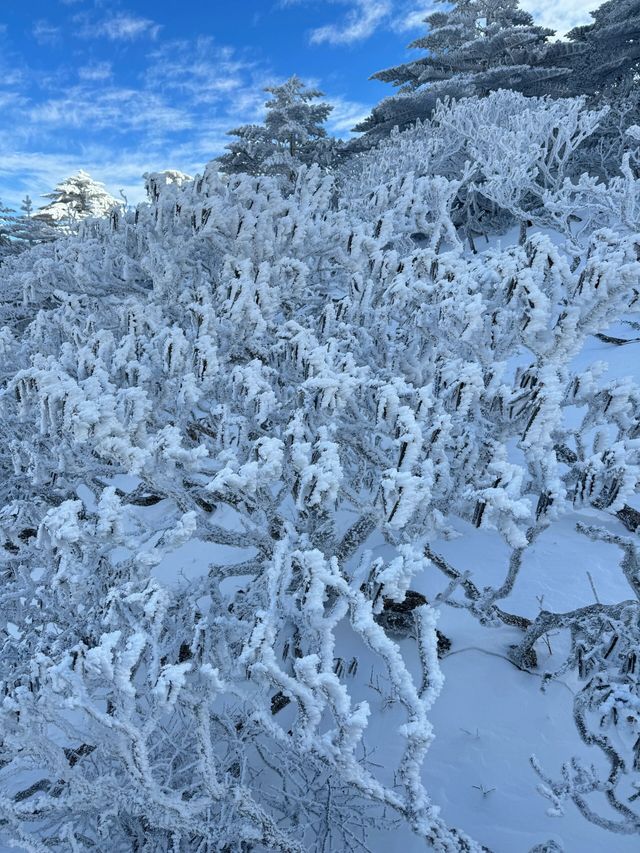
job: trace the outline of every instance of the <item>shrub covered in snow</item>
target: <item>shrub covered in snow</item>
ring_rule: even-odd
[[[568,253],[549,236],[532,232],[518,245],[466,254],[452,212],[453,200],[482,163],[484,197],[517,214],[533,193],[541,209],[549,193],[562,192],[562,160],[593,119],[586,113],[542,103],[537,117],[553,114],[540,139],[566,134],[560,151],[540,146],[501,181],[480,138],[471,145],[470,106],[442,108],[436,121],[475,154],[471,171],[408,168],[411,157],[446,157],[418,128],[401,148],[395,172],[387,150],[337,182],[316,167],[299,169],[292,189],[270,176],[219,176],[215,163],[195,180],[154,181],[150,203],[108,220],[91,220],[74,236],[7,262],[0,331],[3,365],[0,396],[0,563],[3,581],[1,819],[7,835],[28,849],[248,850],[365,849],[367,831],[399,820],[439,851],[479,850],[481,846],[442,820],[424,785],[421,768],[433,736],[428,713],[443,684],[437,656],[436,612],[426,603],[416,609],[415,661],[411,662],[378,618],[384,599],[402,602],[415,576],[431,564],[424,548],[459,519],[499,532],[514,554],[505,587],[480,590],[454,575],[448,597],[461,585],[473,613],[488,624],[508,617],[496,604],[512,587],[521,554],[540,529],[576,505],[608,515],[622,509],[638,485],[640,392],[630,380],[604,380],[597,365],[577,373],[572,362],[585,340],[639,305],[640,238],[629,229],[596,229]],[[342,660],[343,648],[366,650],[390,684],[394,718],[384,767],[369,759],[372,690]],[[181,579],[181,548],[198,543],[211,551],[205,572]],[[605,710],[637,698],[637,680],[625,678]],[[619,610],[605,637],[621,636],[632,610]],[[505,131],[525,155],[524,135],[511,118]],[[394,556],[382,559],[370,549],[374,531]],[[609,673],[606,652],[582,666]],[[576,626],[574,656],[594,621]],[[548,779],[545,792],[559,802],[566,792]],[[580,707],[595,703],[592,685]]]

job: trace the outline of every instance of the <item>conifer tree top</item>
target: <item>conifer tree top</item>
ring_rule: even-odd
[[[402,127],[430,115],[438,99],[476,95],[482,96],[501,88],[514,90],[529,95],[550,94],[550,90],[570,73],[567,68],[559,67],[570,48],[547,43],[554,31],[535,24],[531,15],[520,8],[518,0],[458,0],[452,4],[442,0],[435,0],[441,7],[425,18],[427,33],[413,42],[409,47],[427,52],[419,58],[375,73],[372,77],[397,87],[399,93],[383,101],[356,130],[385,135],[395,125]]]
[[[228,153],[218,159],[219,170],[230,173],[267,174],[286,174],[300,165],[320,161],[324,150],[329,147],[326,130],[323,126],[333,108],[326,102],[315,102],[324,95],[319,89],[306,86],[300,78],[294,75],[280,85],[266,87],[264,91],[273,96],[265,103],[266,115],[263,125],[245,125],[229,131],[229,135],[239,138],[226,146]]]
[[[85,170],[80,170],[73,175],[60,182],[53,191],[42,196],[51,200],[48,204],[40,208],[34,216],[52,223],[72,221],[89,217],[101,217],[107,215],[112,208],[120,203],[106,191],[103,184],[94,180]]]
[[[567,36],[574,44],[582,46],[583,52],[577,56],[570,82],[571,93],[601,93],[606,90],[620,90],[627,95],[633,88],[637,73],[640,69],[640,0],[610,0],[591,13],[594,22],[574,28]]]

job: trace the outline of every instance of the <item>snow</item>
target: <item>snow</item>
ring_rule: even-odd
[[[497,852],[525,851],[547,839],[554,839],[568,853],[594,853],[613,844],[609,833],[585,821],[574,806],[561,819],[547,816],[548,802],[535,792],[539,781],[529,764],[530,755],[535,755],[550,775],[558,776],[561,763],[571,755],[584,755],[589,762],[600,762],[599,750],[586,750],[578,736],[571,712],[572,693],[579,687],[570,675],[551,682],[541,693],[539,673],[559,665],[563,636],[549,639],[556,655],[550,657],[543,643],[538,644],[540,672],[520,673],[506,658],[509,643],[519,641],[518,630],[484,628],[461,611],[442,606],[439,627],[454,643],[451,651],[442,662],[445,685],[430,714],[436,736],[425,766],[429,792],[443,808],[443,816]],[[593,603],[593,595],[585,572],[591,571],[601,601],[614,602],[630,597],[630,589],[617,565],[621,554],[615,547],[591,541],[575,532],[576,522],[593,520],[578,513],[565,516],[541,535],[528,552],[507,607],[514,612],[532,618],[537,614],[542,596],[545,609],[562,612]],[[494,534],[466,529],[462,538],[434,543],[432,548],[460,571],[469,570],[478,584],[500,584],[505,564],[505,547]],[[434,569],[419,578],[414,586],[433,598],[444,586]],[[624,853],[637,849],[637,838],[615,836],[615,850]],[[496,789],[485,796],[473,785]]]

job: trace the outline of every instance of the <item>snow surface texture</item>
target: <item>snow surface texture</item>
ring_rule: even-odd
[[[421,126],[334,174],[302,167],[293,178],[219,175],[214,164],[197,178],[149,176],[150,204],[81,224],[78,234],[3,262],[2,326],[0,567],[3,579],[0,834],[17,849],[118,851],[277,850],[599,851],[637,849],[640,722],[637,663],[640,561],[632,511],[637,504],[640,390],[634,381],[640,254],[635,148],[626,154],[625,171],[607,188],[569,175],[570,157],[599,120],[579,102],[546,102],[501,93],[441,109],[430,126]],[[502,185],[492,152],[495,145],[513,156]],[[516,223],[497,237],[489,225]]]

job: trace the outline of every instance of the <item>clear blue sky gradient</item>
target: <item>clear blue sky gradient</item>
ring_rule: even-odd
[[[239,124],[261,120],[264,99],[263,86],[281,81],[293,73],[321,87],[335,107],[330,124],[331,132],[343,136],[375,103],[392,91],[389,86],[367,79],[375,71],[408,59],[407,44],[425,30],[420,20],[433,4],[428,0],[176,0],[0,0],[0,200],[16,205],[27,191],[39,205],[39,196],[76,169],[84,168],[116,194],[123,187],[131,202],[142,198],[142,172],[174,167],[193,174],[224,149],[226,131]],[[559,29],[586,19],[590,0],[523,0],[547,24],[552,17]]]

